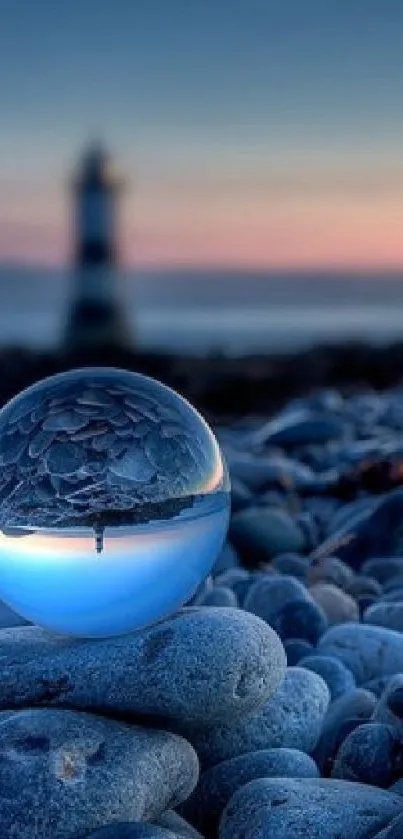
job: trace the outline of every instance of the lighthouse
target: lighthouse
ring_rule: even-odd
[[[129,333],[117,291],[119,254],[117,230],[118,203],[123,184],[115,173],[109,156],[101,146],[95,145],[86,153],[73,180],[73,212],[72,216],[73,238],[73,259],[74,273],[73,296],[69,312],[65,340],[68,349],[98,348],[109,346],[127,346],[129,342]]]

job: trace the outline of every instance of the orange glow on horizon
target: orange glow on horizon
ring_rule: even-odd
[[[238,187],[234,194],[231,188],[207,189],[199,191],[155,188],[130,197],[121,214],[121,259],[124,269],[172,269],[179,267],[255,270],[337,269],[341,267],[352,270],[379,269],[399,270],[403,268],[403,185],[395,189],[374,191],[333,189],[289,190]],[[32,199],[25,205],[20,195],[10,206],[4,199],[0,210],[0,259],[52,266],[69,265],[71,256],[68,203],[50,196],[39,199],[37,209]]]

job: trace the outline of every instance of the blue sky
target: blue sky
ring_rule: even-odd
[[[403,264],[403,251],[398,235],[403,206],[403,4],[396,0],[127,0],[52,0],[0,0],[0,77],[2,81],[0,149],[0,255],[57,260],[66,253],[65,176],[85,142],[95,134],[104,137],[130,177],[132,188],[125,212],[125,251],[129,261],[171,263],[177,260],[235,264],[335,264],[343,260],[360,265],[366,254],[374,263]],[[356,238],[351,238],[351,217],[359,220]]]

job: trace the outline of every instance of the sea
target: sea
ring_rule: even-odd
[[[197,355],[219,352],[228,355],[274,352],[290,353],[319,344],[347,341],[364,341],[379,345],[403,340],[403,272],[285,272],[207,271],[179,267],[168,271],[137,270],[116,272],[111,280],[112,291],[120,300],[137,346],[142,348]],[[0,266],[0,345],[50,349],[60,343],[68,308],[76,292],[78,280],[73,270],[42,268],[11,264]]]

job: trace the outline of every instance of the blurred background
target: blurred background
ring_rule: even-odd
[[[44,375],[89,363],[116,365],[153,374],[182,391],[206,412],[221,415],[266,411],[290,395],[322,385],[369,383],[382,388],[400,380],[403,367],[403,5],[397,0],[199,0],[69,0],[68,4],[47,0],[0,0],[0,120],[0,401]]]

